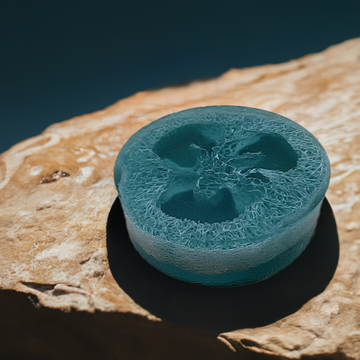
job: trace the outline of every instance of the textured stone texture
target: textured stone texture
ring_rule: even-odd
[[[268,357],[296,359],[321,355],[325,357],[360,359],[360,349],[360,183],[360,38],[330,48],[323,52],[283,64],[230,71],[218,78],[189,85],[139,93],[98,112],[82,116],[51,126],[40,135],[17,144],[0,156],[0,296],[3,300],[2,312],[0,316],[3,354],[19,353],[11,331],[16,331],[15,323],[25,332],[17,334],[25,355],[36,354],[39,348],[28,346],[23,338],[29,335],[21,321],[27,317],[15,316],[29,306],[41,307],[29,321],[42,317],[43,321],[63,321],[69,328],[77,316],[88,316],[85,324],[103,324],[103,329],[117,329],[114,324],[120,324],[119,337],[133,339],[125,342],[121,356],[132,358],[167,358],[183,358],[190,355],[185,350],[194,345],[194,354],[206,354],[206,358],[221,358]],[[187,108],[218,104],[256,107],[278,113],[296,121],[315,135],[326,149],[332,165],[332,178],[327,195],[335,214],[340,240],[340,258],[334,277],[322,293],[309,301],[298,311],[272,324],[263,327],[227,332],[215,337],[168,325],[138,305],[117,284],[109,269],[106,245],[106,225],[109,212],[116,196],[112,175],[115,158],[122,145],[136,131],[148,123],[164,115]],[[120,358],[121,349],[109,356],[102,354],[102,358]],[[47,353],[36,358],[63,358]],[[171,347],[165,351],[161,341]],[[100,315],[108,316],[106,322]],[[38,332],[38,342],[42,335]],[[104,347],[112,347],[107,342]]]

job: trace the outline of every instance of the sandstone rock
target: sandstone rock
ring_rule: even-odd
[[[147,358],[162,359],[205,358],[209,359],[264,358],[296,359],[314,357],[360,359],[360,187],[360,39],[354,39],[316,54],[282,64],[230,71],[217,79],[192,83],[185,86],[138,93],[101,111],[52,125],[40,135],[17,144],[0,156],[0,321],[1,327],[0,354],[13,358],[60,359],[64,358],[139,359]],[[196,311],[192,316],[198,323],[184,323],[184,312],[191,314],[192,306],[182,310],[181,317],[173,313],[191,298],[194,308],[201,309],[211,297],[224,307],[222,293],[215,290],[200,290],[166,279],[146,267],[142,274],[149,273],[148,300],[153,292],[170,290],[177,295],[166,303],[157,298],[162,310],[156,314],[150,310],[160,308],[156,302],[143,307],[137,299],[146,298],[137,292],[135,275],[126,273],[126,269],[136,272],[138,268],[124,257],[117,266],[115,255],[108,254],[107,245],[111,231],[107,226],[116,226],[116,218],[121,216],[112,177],[114,161],[120,148],[133,133],[148,123],[164,115],[187,108],[218,104],[256,107],[278,113],[296,121],[314,134],[325,147],[332,165],[332,177],[327,197],[334,211],[339,235],[340,255],[335,274],[318,292],[281,316],[279,311],[271,321],[258,317],[258,323],[250,316],[249,321],[231,322],[232,316],[245,319],[247,308],[231,304],[224,310],[213,308],[203,320],[196,318]],[[278,281],[275,277],[268,283],[238,290],[229,290],[225,297],[236,293],[246,295],[260,291],[276,292]],[[212,320],[220,324],[222,311],[227,311],[228,325],[211,328]],[[282,299],[279,291],[279,305],[296,302],[297,297]],[[327,252],[326,238],[313,258]],[[306,274],[306,266],[297,263],[298,272]],[[311,273],[304,281],[311,283],[316,275]],[[114,218],[110,221],[109,214],[113,205]],[[119,251],[129,251],[126,244]],[[198,295],[203,303],[197,305]],[[293,294],[302,289],[295,287]]]

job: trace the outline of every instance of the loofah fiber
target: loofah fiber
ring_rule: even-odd
[[[216,286],[227,286],[238,285],[262,280],[284,268],[301,254],[314,233],[321,205],[330,180],[330,165],[326,153],[314,136],[295,122],[274,113],[252,108],[233,106],[211,106],[186,110],[166,116],[146,126],[131,137],[119,152],[114,171],[115,182],[125,215],[129,235],[134,246],[144,259],[164,273],[185,281]]]

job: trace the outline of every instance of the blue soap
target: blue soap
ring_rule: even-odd
[[[141,129],[128,140],[121,150],[116,161],[114,172],[115,183],[124,212],[129,236],[135,248],[145,260],[159,270],[175,278],[189,282],[213,286],[231,286],[260,281],[276,273],[294,261],[306,247],[314,233],[322,204],[330,179],[330,165],[326,152],[314,136],[298,124],[277,114],[253,108],[234,106],[210,106],[177,112],[155,121]]]

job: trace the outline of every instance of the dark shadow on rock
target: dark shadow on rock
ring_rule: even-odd
[[[134,248],[128,236],[123,213],[119,199],[114,202],[109,215],[107,229],[107,240],[108,256],[111,272],[119,285],[134,301],[154,315],[168,322],[213,334],[244,328],[252,328],[267,325],[295,312],[304,304],[324,290],[332,278],[338,263],[339,251],[339,244],[336,223],[329,202],[325,199],[322,206],[316,233],[308,246],[298,259],[285,269],[268,279],[257,283],[238,287],[221,288],[205,287],[176,280],[158,271],[141,258]]]
[[[182,360],[186,359],[229,360],[235,360],[243,357],[252,359],[251,352],[240,348],[235,353],[214,335],[196,332],[188,329],[162,322],[150,321],[144,316],[129,313],[96,311],[92,313],[73,310],[67,312],[40,306],[36,296],[10,290],[0,290],[0,360],[7,360],[145,360]]]

